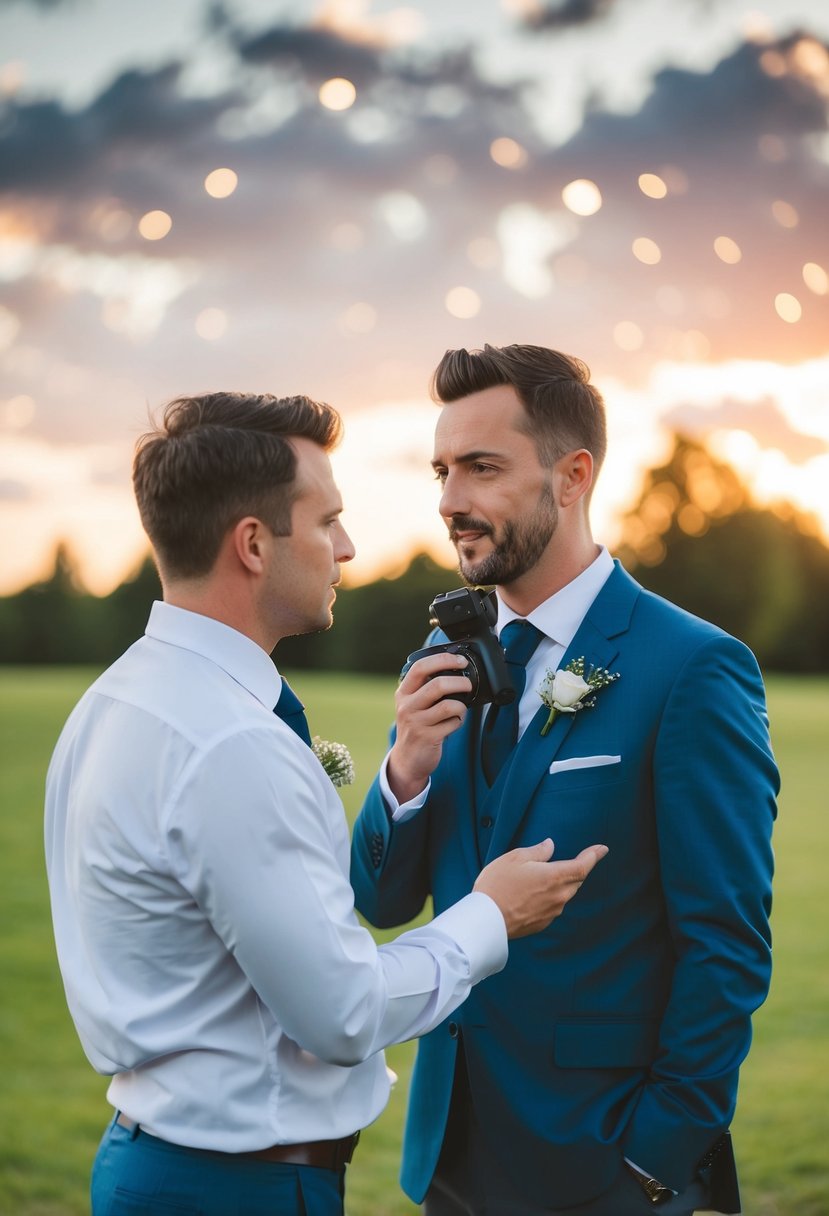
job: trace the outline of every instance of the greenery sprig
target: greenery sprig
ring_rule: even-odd
[[[354,765],[350,754],[346,746],[338,742],[324,740],[315,735],[312,740],[312,750],[319,761],[335,787],[339,787],[350,784],[354,781],[355,773]]]

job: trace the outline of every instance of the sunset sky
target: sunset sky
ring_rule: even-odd
[[[595,534],[613,545],[619,514],[635,497],[643,469],[664,455],[671,427],[702,437],[741,472],[761,503],[784,498],[815,514],[829,539],[829,11],[825,0],[577,0],[307,0],[0,0],[0,595],[48,571],[57,540],[68,539],[90,589],[105,593],[134,566],[144,548],[128,478],[133,446],[152,411],[177,394],[227,389],[309,394],[342,410],[347,436],[334,461],[358,555],[351,572],[358,581],[400,564],[418,546],[451,560],[429,466],[436,409],[427,396],[430,374],[445,348],[530,341],[577,354],[588,363],[609,407],[610,452],[594,502]]]

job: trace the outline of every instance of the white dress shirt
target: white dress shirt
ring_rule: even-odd
[[[526,666],[526,683],[519,705],[519,738],[542,704],[537,691],[548,669],[554,671],[572,642],[590,607],[614,569],[613,560],[605,547],[601,547],[598,556],[580,575],[535,608],[526,618],[522,618],[497,597],[498,612],[496,630],[498,637],[509,622],[516,619],[527,619],[544,635]],[[380,770],[380,788],[393,822],[404,822],[423,806],[427,797],[430,783],[417,795],[403,804],[399,803],[392,792],[387,777],[388,754]]]
[[[156,602],[145,634],[84,695],[63,729],[46,778],[46,851],[57,951],[70,1009],[88,1059],[99,1072],[112,1075],[108,1099],[149,1132],[182,1145],[233,1152],[345,1136],[373,1121],[387,1102],[389,1084],[382,1047],[427,1032],[464,1000],[472,984],[505,966],[507,947],[504,918],[490,897],[475,892],[430,923],[378,949],[355,915],[349,877],[349,833],[338,794],[309,748],[273,713],[282,681],[268,655],[249,638],[213,619]]]

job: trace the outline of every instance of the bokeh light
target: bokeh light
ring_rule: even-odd
[[[209,307],[202,310],[195,319],[195,330],[199,337],[206,341],[216,341],[223,337],[228,327],[228,319],[225,311],[216,307]]]
[[[471,319],[480,313],[481,303],[480,296],[471,288],[464,286],[456,286],[448,291],[445,298],[445,306],[449,314],[459,319]]]
[[[512,169],[518,169],[527,163],[528,157],[525,148],[515,140],[507,137],[501,137],[494,140],[490,146],[490,155],[492,160],[501,167]]]
[[[565,186],[562,191],[562,198],[567,208],[575,214],[586,217],[594,214],[599,211],[602,205],[602,196],[597,184],[588,179],[576,179]]]
[[[143,238],[149,241],[160,240],[167,236],[172,227],[172,219],[169,214],[162,210],[154,210],[144,214],[138,222],[138,231]]]
[[[637,237],[632,244],[632,251],[637,260],[647,265],[657,265],[661,260],[661,251],[656,242],[649,238],[643,237]]]
[[[799,215],[797,209],[790,203],[784,200],[775,200],[772,206],[772,214],[776,222],[782,227],[789,229],[797,227],[799,220]]]
[[[818,295],[826,295],[829,291],[829,275],[823,267],[816,263],[812,262],[808,262],[803,266],[802,273],[803,280],[807,287],[814,293]]]
[[[340,77],[335,77],[326,81],[320,86],[318,94],[320,102],[325,108],[334,111],[343,111],[349,109],[356,100],[357,93],[356,88],[350,80]]]
[[[718,258],[727,264],[735,264],[739,263],[742,257],[742,252],[737,242],[727,236],[718,236],[713,243],[714,250]]]
[[[668,190],[666,182],[658,175],[651,173],[642,173],[638,179],[638,184],[642,193],[653,199],[661,199],[667,196]]]
[[[230,196],[236,190],[238,183],[238,177],[234,170],[226,167],[214,169],[205,179],[204,186],[207,193],[213,198],[222,199]]]
[[[783,292],[776,295],[774,303],[775,309],[779,317],[783,320],[789,323],[796,323],[801,319],[802,313],[802,307],[798,299],[792,294]]]

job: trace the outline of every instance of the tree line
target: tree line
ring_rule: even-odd
[[[829,672],[829,552],[812,519],[787,506],[773,511],[755,506],[736,473],[693,440],[677,435],[669,460],[647,474],[638,501],[622,521],[622,537],[615,550],[628,570],[646,587],[721,626],[751,646],[765,671]],[[67,546],[60,545],[50,577],[0,600],[0,664],[89,664],[104,667],[143,633],[150,605],[161,593],[153,561],[148,557],[133,576],[104,598],[90,595],[81,586]],[[396,674],[410,651],[421,646],[429,628],[428,607],[435,594],[461,585],[458,573],[418,553],[401,575],[338,591],[335,628],[324,633],[281,641],[277,656],[281,667]]]

